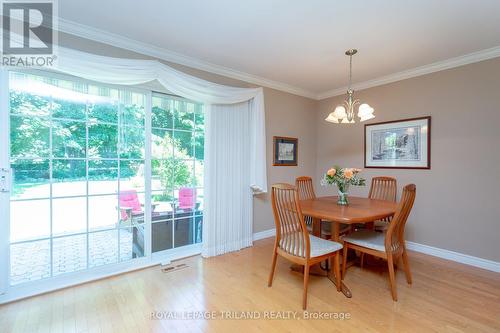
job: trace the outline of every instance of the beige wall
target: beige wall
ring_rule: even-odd
[[[264,88],[266,116],[267,157],[268,185],[278,182],[293,182],[296,177],[302,175],[314,175],[316,170],[316,128],[315,117],[317,109],[317,101],[272,89]],[[146,59],[151,58],[143,55],[65,34],[60,34],[59,39],[60,45],[91,53],[115,57],[120,57]],[[282,136],[297,137],[299,141],[299,159],[297,167],[272,167],[272,156],[273,152],[272,141],[272,136]],[[270,196],[267,194],[257,195],[254,201],[254,233],[274,228],[274,224],[270,202]],[[187,73],[216,83],[244,87],[253,87],[253,85],[233,79],[176,64],[167,63],[173,67]]]
[[[432,115],[432,151],[431,170],[399,170],[365,169],[363,174],[369,181],[373,176],[388,175],[397,177],[400,189],[405,184],[414,182],[417,186],[417,199],[407,227],[407,240],[500,262],[500,148],[500,58],[490,60],[356,92],[357,97],[373,106],[376,111],[376,118],[368,123]],[[334,164],[353,167],[363,167],[363,124],[341,125],[326,123],[324,119],[334,106],[342,100],[341,96],[320,101],[317,117],[317,166],[316,175],[318,180],[327,168]],[[319,194],[334,194],[334,188],[318,188]],[[351,190],[354,194],[367,195],[368,187]]]

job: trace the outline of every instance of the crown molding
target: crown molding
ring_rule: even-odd
[[[498,57],[500,57],[500,46],[495,47],[479,51],[437,62],[392,74],[352,85],[353,90],[361,90],[399,81],[432,73],[465,65],[482,61]],[[345,87],[334,89],[317,95],[316,99],[320,100],[345,94],[348,88],[346,85]]]
[[[61,18],[59,18],[59,31],[87,39],[106,44],[163,60],[193,68],[258,85],[313,99],[317,99],[317,93],[287,84],[236,70],[177,53],[169,50],[112,33],[81,24]]]

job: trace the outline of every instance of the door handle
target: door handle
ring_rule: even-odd
[[[11,182],[10,176],[11,174],[11,169],[7,168],[0,168],[0,192],[2,193],[6,193],[10,192]]]

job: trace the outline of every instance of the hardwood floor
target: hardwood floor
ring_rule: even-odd
[[[315,331],[332,332],[500,332],[500,274],[471,267],[416,253],[410,251],[410,261],[413,277],[413,286],[407,286],[403,270],[397,270],[398,302],[393,302],[390,295],[385,266],[349,267],[345,281],[353,291],[353,298],[348,299],[336,291],[334,286],[327,278],[311,276],[309,284],[308,313],[327,312],[349,313],[350,320],[305,319],[301,309],[302,289],[302,277],[300,273],[290,271],[288,262],[279,257],[273,287],[267,288],[267,280],[270,268],[273,238],[255,242],[254,247],[226,255],[209,259],[194,257],[183,260],[190,267],[165,274],[157,266],[0,306],[0,332],[7,332],[242,332],[311,332]],[[216,311],[214,320],[159,320],[150,318],[153,311],[159,311],[159,316],[188,315],[198,311]],[[293,311],[300,319],[264,320],[265,311]],[[220,311],[245,312],[249,315],[260,316],[258,320],[223,319]]]

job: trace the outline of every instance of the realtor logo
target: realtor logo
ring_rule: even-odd
[[[7,66],[52,66],[55,58],[54,51],[57,36],[55,26],[57,16],[55,14],[56,5],[54,0],[36,1],[38,0],[24,1],[20,0],[16,1],[4,0],[2,4],[2,65]]]

